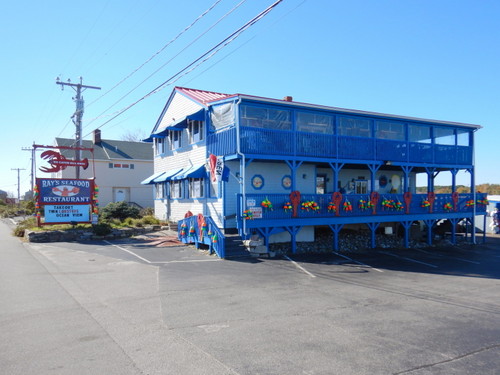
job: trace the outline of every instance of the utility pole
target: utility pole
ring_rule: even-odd
[[[23,168],[11,168],[11,170],[17,170],[17,174],[18,174],[17,178],[17,182],[18,198],[18,206],[20,203],[20,171],[22,170],[26,170]]]
[[[75,113],[71,116],[72,120],[76,127],[75,139],[76,147],[82,148],[81,131],[82,133],[82,119],[84,111],[84,101],[81,95],[83,89],[95,89],[99,90],[102,88],[98,87],[85,85],[82,84],[82,77],[80,77],[80,83],[74,84],[68,78],[68,82],[61,82],[58,76],[55,83],[61,85],[61,89],[64,89],[64,86],[68,86],[72,87],[76,91],[76,96],[72,98],[76,104],[76,108]],[[76,165],[76,179],[80,179],[80,167]],[[80,160],[80,151],[78,148],[75,152],[75,160]]]
[[[31,151],[31,169],[30,178],[31,184],[30,188],[33,193],[35,174],[35,153],[36,149],[33,147],[22,147],[21,150],[26,151]]]

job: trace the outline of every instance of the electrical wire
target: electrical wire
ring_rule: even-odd
[[[152,73],[112,104],[102,112],[96,117],[90,120],[84,127],[84,128],[88,126],[95,121],[103,117],[107,117],[104,114],[124,99],[133,92],[162,69],[176,58],[183,52],[197,41],[206,34],[228,16],[244,3],[247,1],[243,0],[221,17],[207,29],[199,35],[192,41],[158,68]]]
[[[190,80],[186,81],[186,84],[190,83],[190,82],[199,77],[230,56],[241,48],[248,44],[250,42],[262,33],[270,28],[271,26],[276,24],[305,3],[308,0],[304,0],[272,23],[266,30],[262,30],[234,49],[230,52],[225,55],[208,67],[202,71],[197,75],[191,78]]]
[[[207,14],[217,5],[223,0],[217,0],[206,10],[195,19],[191,24],[186,27],[149,58],[120,81],[100,96],[88,104],[87,107],[91,105],[99,100],[109,93],[128,79],[138,71],[151,61],[167,48],[167,47],[173,43],[181,36],[190,29],[200,20]]]
[[[168,79],[139,99],[119,111],[115,112],[114,116],[99,126],[97,129],[101,128],[119,116],[145,99],[155,94],[174,82],[186,74],[190,72],[213,56],[219,51],[233,41],[246,30],[268,14],[279,4],[284,0],[278,0],[271,5],[223,40],[192,62]],[[86,137],[92,133],[89,133],[85,135]]]

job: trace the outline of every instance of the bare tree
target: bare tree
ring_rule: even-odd
[[[138,129],[134,129],[136,130],[129,130],[121,136],[121,140],[133,142],[139,142],[146,138],[147,138],[147,136],[144,130]]]

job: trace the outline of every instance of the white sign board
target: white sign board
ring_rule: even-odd
[[[86,222],[90,221],[90,205],[44,205],[45,223],[49,223],[76,222]]]
[[[253,220],[254,219],[262,219],[262,214],[263,212],[262,207],[250,207],[249,209],[252,213]]]

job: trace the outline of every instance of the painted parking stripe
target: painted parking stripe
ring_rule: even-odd
[[[120,246],[112,243],[106,240],[102,241],[117,248],[145,262],[149,264],[151,264],[151,261],[148,260],[131,251]]]
[[[437,254],[420,249],[416,249],[416,250],[426,254],[432,255],[434,256],[445,257],[457,260],[474,264],[480,264],[480,262],[473,261],[457,257],[445,255],[439,254]]]
[[[285,254],[284,258],[290,261],[296,267],[311,277],[313,278],[317,277],[315,275],[308,271],[303,267],[293,260],[287,256]]]
[[[333,253],[340,257],[342,257],[360,265],[362,265],[366,267],[370,268],[376,271],[383,273],[384,271],[381,270],[366,264],[351,258],[337,252],[333,251]]]
[[[151,261],[125,248],[118,245],[112,243],[106,240],[103,241],[133,256],[149,264],[159,264],[180,263],[184,263],[203,262],[216,261],[220,261],[220,259],[214,259],[216,258],[208,259],[203,259],[183,260],[161,261]]]
[[[428,263],[420,261],[410,258],[396,255],[388,252],[380,251],[378,252],[384,254],[391,256],[402,259],[412,262],[422,264],[430,267],[437,268],[438,268],[438,266]]]

